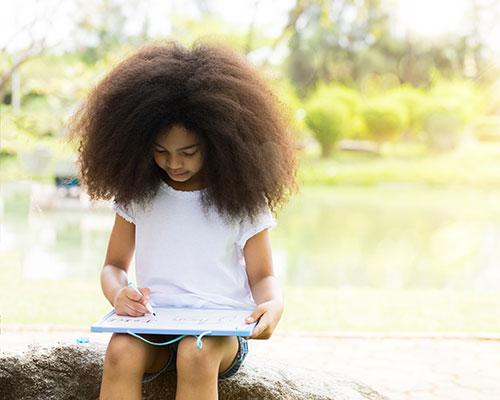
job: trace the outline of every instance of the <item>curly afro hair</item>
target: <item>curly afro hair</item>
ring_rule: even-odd
[[[219,212],[230,217],[255,216],[266,204],[274,214],[297,189],[296,178],[296,147],[289,125],[288,113],[270,89],[269,85],[243,55],[223,45],[196,42],[190,50],[173,41],[146,45],[117,65],[99,82],[69,121],[69,140],[77,140],[79,156],[79,178],[91,199],[115,200],[126,205],[132,201],[145,205],[154,197],[161,183],[163,170],[154,162],[153,145],[158,135],[179,123],[197,136],[203,144],[203,180],[206,186],[202,199],[204,207],[215,206]]]

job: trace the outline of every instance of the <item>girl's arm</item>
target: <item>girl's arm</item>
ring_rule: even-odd
[[[131,288],[128,288],[128,279],[127,274],[129,266],[135,250],[135,225],[128,222],[116,213],[115,222],[110,237],[106,256],[103,268],[101,272],[101,285],[104,295],[115,309],[118,314],[123,314],[136,316],[143,315],[148,311],[144,307],[149,297],[149,289],[140,289],[144,296],[141,296]]]
[[[249,339],[268,339],[271,335],[280,319],[284,308],[284,302],[282,292],[278,281],[274,274],[272,262],[271,244],[267,228],[261,232],[248,239],[244,248],[244,254],[249,284],[255,301],[257,306],[250,316],[251,320],[247,320],[248,324],[260,319]]]

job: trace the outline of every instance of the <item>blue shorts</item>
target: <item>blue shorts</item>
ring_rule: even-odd
[[[229,368],[225,371],[219,374],[218,380],[223,380],[235,375],[241,366],[248,353],[248,345],[247,340],[243,337],[237,336],[239,344],[237,353]],[[146,383],[150,382],[166,371],[171,371],[176,370],[176,358],[178,345],[180,340],[168,345],[170,352],[170,357],[165,366],[159,371],[152,373],[145,373],[143,376],[142,383]],[[159,343],[173,340],[176,336],[157,335],[161,340]]]

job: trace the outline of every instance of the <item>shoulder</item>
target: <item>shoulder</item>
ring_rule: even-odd
[[[130,202],[126,204],[124,203],[119,202],[114,199],[112,203],[112,209],[119,215],[128,222],[131,223],[135,224],[136,221],[135,216],[135,209],[134,202]]]
[[[247,241],[252,237],[266,229],[270,229],[274,228],[278,224],[270,209],[266,204],[255,216],[245,216],[240,220],[239,229],[238,244],[242,250],[243,249]]]

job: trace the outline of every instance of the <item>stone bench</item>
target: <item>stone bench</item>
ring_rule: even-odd
[[[9,400],[55,399],[59,400],[74,399],[82,400],[91,399],[98,399],[103,360],[106,346],[100,342],[81,345],[58,345],[51,347],[33,347],[21,354],[0,354],[0,399]],[[219,383],[219,399],[244,400],[306,399],[323,400],[329,399],[341,400],[381,400],[386,398],[365,385],[334,374],[293,367],[287,364],[250,355],[236,375]],[[174,371],[164,374],[154,381],[143,385],[143,399],[175,399],[176,375]]]

